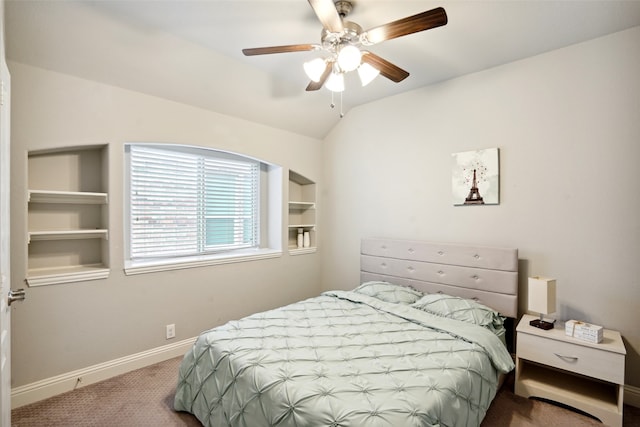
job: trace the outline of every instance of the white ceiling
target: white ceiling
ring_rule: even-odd
[[[318,55],[311,52],[288,53],[247,57],[242,55],[241,48],[319,42],[321,25],[306,0],[235,0],[229,1],[207,0],[98,0],[66,1],[6,0],[5,5],[7,57],[12,60],[166,98],[317,138],[323,138],[339,120],[339,97],[335,97],[336,108],[330,109],[331,93],[324,89],[316,92],[304,92],[308,81],[302,69],[303,62]],[[498,1],[356,0],[349,18],[366,29],[440,6],[445,8],[450,22],[445,26],[387,41],[369,49],[412,74],[399,84],[380,77],[362,89],[356,80],[348,80],[342,101],[345,113],[355,106],[417,88],[500,65],[640,25],[640,1],[590,0],[577,1],[505,0]]]

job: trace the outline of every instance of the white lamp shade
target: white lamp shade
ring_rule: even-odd
[[[352,45],[348,45],[341,48],[338,54],[337,61],[340,69],[346,72],[352,71],[358,68],[361,62],[362,54],[360,50],[356,47]]]
[[[303,64],[304,71],[311,80],[318,83],[322,75],[325,70],[326,66],[324,59],[320,58],[315,58],[315,59],[308,61]]]
[[[545,314],[554,313],[556,310],[556,279],[535,276],[528,278],[528,310],[541,314]]]
[[[326,81],[325,86],[328,89],[333,92],[341,92],[345,90],[344,81],[344,77],[342,73],[337,73],[333,72]]]
[[[377,77],[380,73],[380,71],[367,63],[362,63],[358,68],[358,73],[361,83],[363,87],[367,85]]]

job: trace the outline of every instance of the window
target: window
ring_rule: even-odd
[[[217,260],[240,256],[255,255],[261,247],[262,238],[269,234],[261,232],[261,224],[265,222],[266,210],[261,208],[263,199],[268,198],[264,189],[267,175],[262,173],[266,166],[254,159],[215,150],[185,146],[152,144],[128,144],[127,148],[128,180],[128,261],[130,265],[156,263],[191,263],[197,258],[199,264],[204,260]]]

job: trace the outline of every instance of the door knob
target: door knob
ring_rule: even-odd
[[[25,291],[24,289],[19,289],[14,291],[10,290],[8,294],[8,304],[10,307],[12,303],[16,301],[21,301],[25,299],[26,298]]]

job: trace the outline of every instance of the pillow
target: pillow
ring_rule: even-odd
[[[404,304],[408,305],[414,303],[420,299],[423,295],[422,293],[410,287],[393,284],[389,282],[379,281],[372,281],[363,283],[352,291],[370,296],[386,302]]]
[[[485,327],[491,330],[498,335],[504,333],[504,317],[494,310],[473,300],[443,294],[436,293],[425,295],[411,306],[432,314],[441,316]]]

